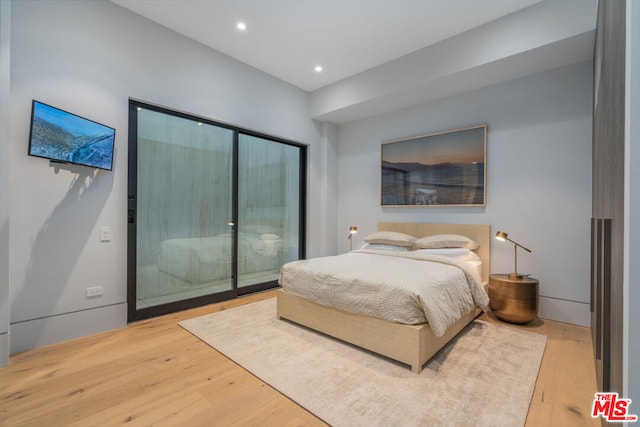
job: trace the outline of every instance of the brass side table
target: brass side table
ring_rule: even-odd
[[[531,277],[516,278],[512,278],[507,274],[492,274],[489,278],[489,289],[490,307],[495,316],[502,320],[513,323],[527,323],[535,319],[538,313],[539,285],[538,280]]]

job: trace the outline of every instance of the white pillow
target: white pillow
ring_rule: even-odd
[[[389,231],[381,231],[369,235],[363,240],[367,243],[382,244],[388,244],[398,246],[412,247],[414,242],[416,239],[415,237],[404,233]]]
[[[465,256],[469,254],[470,250],[466,248],[428,248],[424,249],[418,249],[416,252],[432,254],[454,257],[459,256]]]
[[[430,249],[419,249],[414,252],[421,253],[432,254],[450,257],[456,259],[464,261],[481,261],[480,257],[474,252],[466,248],[434,248]]]
[[[401,251],[409,251],[410,247],[387,244],[368,243],[361,248],[364,250],[380,250]]]
[[[472,250],[478,249],[480,245],[475,241],[465,236],[454,234],[438,234],[440,235],[427,236],[417,240],[414,243],[417,247],[422,249],[433,248],[466,248]]]

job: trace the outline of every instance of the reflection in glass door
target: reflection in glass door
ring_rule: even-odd
[[[191,119],[139,107],[137,114],[137,149],[136,276],[136,309],[139,310],[232,290],[233,286],[233,229],[229,224],[232,220],[233,197],[232,193],[233,131]]]
[[[238,287],[245,287],[261,283],[277,281],[282,264],[299,258],[300,225],[300,147],[285,144],[254,136],[239,134],[238,219]]]
[[[305,257],[306,148],[299,144],[131,100],[130,104],[129,149],[128,250],[128,320],[132,321],[232,298],[245,294],[275,287],[281,267],[284,263]]]

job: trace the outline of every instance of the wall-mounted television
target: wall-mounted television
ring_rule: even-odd
[[[33,99],[29,145],[29,155],[49,159],[55,162],[70,163],[108,170],[112,170],[115,129],[46,104]]]

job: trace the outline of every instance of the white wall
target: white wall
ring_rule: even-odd
[[[589,61],[496,85],[399,111],[342,125],[339,129],[339,180],[337,236],[340,251],[349,250],[345,237],[349,226],[354,225],[360,227],[353,246],[360,245],[367,234],[374,231],[378,221],[448,222],[455,223],[491,223],[492,231],[505,230],[512,238],[533,250],[531,254],[519,252],[519,271],[530,273],[540,280],[540,317],[589,326],[589,265],[591,194],[591,145],[592,65]],[[380,144],[385,141],[483,123],[488,124],[488,199],[486,208],[381,208],[380,203]],[[513,245],[494,241],[491,249],[493,273],[513,271]]]
[[[9,118],[10,102],[10,16],[11,5],[9,2],[0,1],[0,367],[7,365],[9,357],[9,314],[10,310],[9,287],[9,183],[10,176],[9,147],[8,143],[10,122]]]
[[[640,310],[637,305],[640,300],[640,266],[637,262],[640,258],[640,194],[640,172],[637,167],[640,163],[640,54],[640,4],[630,0],[627,4],[626,73],[626,101],[625,112],[626,116],[625,155],[626,162],[625,169],[625,244],[624,311],[624,376],[624,397],[632,399],[631,414],[640,414],[640,365],[637,361],[640,353]]]
[[[513,79],[592,59],[598,0],[554,0],[543,1],[401,57],[331,84],[314,91],[311,96],[311,114],[315,119],[330,121],[340,124],[390,112]]]
[[[11,352],[122,326],[126,321],[126,235],[128,98],[132,97],[251,129],[309,144],[308,189],[310,195],[329,192],[325,179],[327,170],[336,156],[327,147],[327,136],[309,117],[309,95],[303,91],[192,41],[107,1],[59,1],[11,1],[12,46],[10,158],[12,187],[10,196],[11,309]],[[113,172],[98,172],[77,166],[51,167],[46,160],[27,156],[31,99],[42,101],[116,128],[116,158]],[[325,220],[319,227],[308,227],[308,253],[311,257],[332,252],[325,237],[336,225]],[[320,223],[317,218],[327,218],[326,209],[319,200],[309,197],[309,224]],[[85,295],[86,287],[104,286],[104,296],[88,300]],[[112,242],[99,242],[100,226],[112,226]]]
[[[319,204],[325,207],[321,215],[311,212],[307,212],[308,220],[308,228],[320,228],[330,230],[322,238],[321,245],[327,249],[326,254],[331,255],[335,254],[337,249],[338,244],[336,239],[335,230],[337,218],[337,189],[339,184],[338,175],[338,127],[332,123],[326,122],[316,122],[317,126],[321,133],[324,144],[320,145],[323,151],[323,163],[318,170],[322,171],[326,185],[323,192],[308,193],[308,198],[316,199]]]

